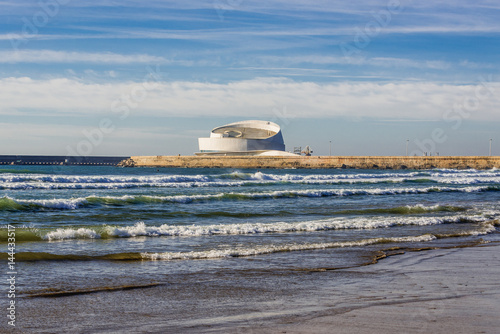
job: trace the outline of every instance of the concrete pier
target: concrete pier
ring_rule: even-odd
[[[103,156],[46,156],[24,155],[0,155],[0,165],[92,165],[111,166],[115,166],[120,162],[129,157]]]
[[[419,157],[393,156],[321,156],[273,157],[239,156],[137,156],[133,156],[121,162],[118,166],[129,167],[174,167],[197,168],[240,168],[263,169],[269,168],[278,169],[294,168],[319,169],[337,168],[348,169],[352,168],[357,169],[426,169],[439,168],[462,169],[483,169],[500,168],[500,157],[472,156],[423,156]]]

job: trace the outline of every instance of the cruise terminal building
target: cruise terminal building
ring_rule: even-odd
[[[248,120],[228,124],[213,129],[208,138],[199,138],[199,152],[195,155],[223,155],[221,156],[241,155],[260,156],[258,155],[271,156],[295,155],[296,154],[286,152],[283,138],[280,126],[275,123],[269,121],[255,120]]]

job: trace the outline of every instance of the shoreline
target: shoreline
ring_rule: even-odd
[[[165,284],[139,289],[108,291],[51,298],[22,298],[20,309],[21,316],[19,324],[22,329],[38,328],[38,332],[67,332],[68,327],[77,332],[113,333],[125,330],[132,333],[163,333],[178,332],[201,333],[353,333],[365,332],[376,333],[495,333],[500,326],[498,314],[500,303],[500,243],[493,242],[479,246],[411,251],[381,258],[377,263],[359,267],[331,270],[239,272],[224,271],[197,274],[197,284],[185,286],[182,277],[166,276]],[[219,279],[228,275],[226,280]]]
[[[333,299],[323,310],[307,314],[279,317],[263,324],[258,329],[238,328],[238,333],[339,333],[344,334],[367,333],[395,334],[404,333],[435,333],[439,334],[456,333],[497,333],[500,326],[500,284],[497,279],[500,275],[500,242],[478,246],[428,250],[388,256],[376,264],[347,270],[352,272],[374,275],[363,282],[355,282],[346,287],[340,287],[334,284],[328,287],[330,296],[343,295],[343,298]],[[338,287],[342,292],[335,291]]]
[[[422,156],[418,157],[398,156],[286,156],[279,157],[275,156],[133,156],[128,159],[121,161],[117,166],[124,167],[143,167],[196,168],[231,168],[254,169],[379,169],[383,170],[390,169],[432,169],[436,168],[455,169],[475,169],[482,170],[496,168],[500,168],[500,156],[491,157],[481,156]]]

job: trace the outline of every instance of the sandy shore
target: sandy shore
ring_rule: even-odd
[[[165,276],[167,281],[151,287],[52,297],[23,298],[20,303],[19,331],[25,333],[122,333],[348,333],[497,333],[500,326],[500,244],[488,244],[483,246],[411,252],[386,258],[373,265],[339,270],[293,270],[252,272],[231,270],[196,275],[196,284],[183,282],[187,277]]]
[[[304,315],[297,315],[274,319],[273,323],[264,323],[258,328],[239,328],[239,332],[248,333],[423,333],[500,333],[500,244],[477,247],[426,251],[418,253],[409,253],[388,258],[375,265],[355,269],[350,271],[368,274],[364,279],[351,282],[344,286],[335,283],[326,290],[324,310]]]

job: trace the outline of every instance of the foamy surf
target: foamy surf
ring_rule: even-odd
[[[71,210],[90,205],[123,205],[157,203],[182,203],[187,204],[200,201],[241,200],[258,200],[288,198],[303,197],[332,197],[337,196],[341,197],[348,196],[383,196],[414,194],[422,194],[438,192],[475,193],[493,191],[500,191],[500,186],[493,186],[444,187],[417,187],[383,188],[355,189],[343,188],[339,189],[283,190],[264,192],[221,192],[212,194],[153,196],[144,195],[136,196],[132,195],[114,196],[91,196],[83,198],[57,199],[17,199],[6,196],[0,199],[0,210],[13,210],[32,209],[36,207],[50,209]]]
[[[345,174],[315,174],[311,175],[295,174],[278,174],[257,172],[253,173],[234,172],[229,174],[211,175],[158,175],[136,176],[120,176],[106,175],[102,176],[76,175],[19,174],[0,174],[0,189],[19,190],[42,189],[120,189],[150,187],[159,188],[225,187],[232,187],[283,184],[298,184],[321,185],[407,183],[419,183],[432,182],[440,184],[448,184],[469,185],[495,183],[500,183],[500,171],[496,170],[484,171],[458,171],[432,170],[406,173],[367,173]]]
[[[133,226],[125,227],[106,227],[105,229],[107,236],[122,237],[129,237],[146,236],[150,237],[165,236],[184,236],[234,235],[253,234],[276,233],[289,233],[310,232],[351,229],[366,230],[392,227],[397,226],[425,226],[463,222],[471,222],[478,223],[488,221],[485,217],[477,216],[471,217],[461,215],[454,217],[420,217],[402,218],[392,217],[382,218],[378,217],[368,218],[341,218],[325,220],[290,223],[286,222],[266,223],[222,224],[216,225],[204,225],[174,226],[165,224],[160,226],[148,226],[142,222],[137,223]]]
[[[59,228],[53,231],[46,231],[33,228],[27,230],[35,231],[42,240],[52,241],[78,239],[97,239],[151,237],[191,237],[266,234],[282,234],[314,232],[325,232],[335,230],[364,230],[385,229],[394,227],[415,226],[429,226],[445,224],[474,224],[478,225],[462,235],[479,235],[491,233],[495,230],[495,221],[481,215],[458,215],[442,217],[391,217],[351,218],[343,217],[313,221],[291,222],[219,224],[207,225],[175,225],[165,224],[158,226],[152,226],[140,221],[132,226],[111,226],[107,225],[95,227],[81,228]],[[32,239],[32,235],[26,237]]]
[[[78,239],[97,239],[101,237],[97,232],[89,228],[67,229],[60,228],[54,231],[48,233],[42,237],[44,240],[53,241],[59,240]]]
[[[344,248],[361,247],[380,244],[385,244],[404,245],[406,248],[408,243],[422,243],[431,242],[438,239],[452,238],[468,236],[479,236],[491,233],[495,231],[494,223],[489,224],[484,224],[481,229],[453,234],[443,234],[439,235],[427,234],[416,236],[392,237],[382,237],[340,242],[271,244],[251,247],[245,247],[241,246],[202,250],[203,251],[175,252],[148,252],[136,253],[132,252],[124,253],[113,253],[98,255],[65,254],[63,255],[44,252],[40,253],[24,252],[19,253],[19,261],[80,261],[101,260],[116,261],[149,260],[155,261],[162,260],[166,261],[179,260],[189,260],[218,259],[232,257],[244,257],[273,254],[277,253],[307,251],[325,249]],[[53,241],[72,239],[76,239],[84,237],[91,239],[100,238],[84,228],[71,231],[57,231],[51,234],[50,238],[47,236],[44,240]]]
[[[165,260],[169,261],[174,260],[188,260],[211,259],[215,259],[227,257],[244,257],[286,252],[291,252],[313,250],[335,248],[358,247],[383,243],[397,243],[420,242],[428,242],[436,239],[434,235],[427,234],[422,236],[412,237],[374,238],[356,241],[337,242],[327,243],[294,244],[276,245],[270,245],[258,247],[246,248],[233,248],[218,250],[213,249],[204,251],[178,252],[150,253],[146,252],[141,254],[144,260]]]

